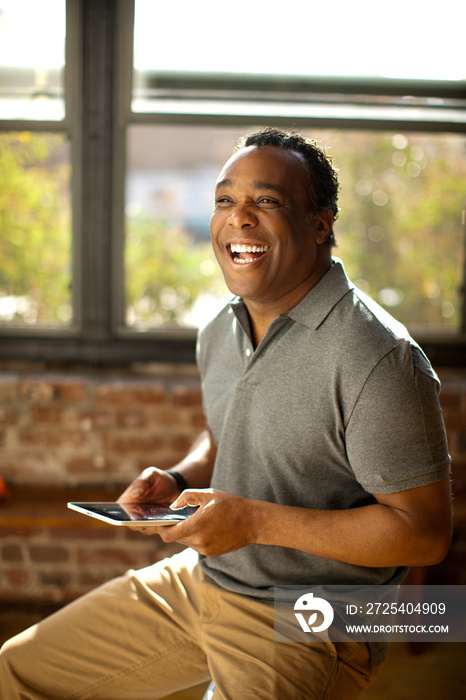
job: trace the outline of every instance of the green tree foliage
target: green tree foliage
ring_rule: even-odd
[[[71,317],[71,234],[70,167],[65,136],[55,134],[35,134],[28,132],[0,134],[0,312],[0,320],[16,324],[32,323],[54,325],[69,321]]]
[[[225,294],[226,289],[215,261],[210,242],[196,243],[191,235],[185,230],[171,226],[169,222],[153,219],[143,212],[128,220],[125,257],[127,313],[127,324],[133,326],[190,325],[190,313],[198,300],[205,295],[219,298]]]
[[[334,158],[341,178],[340,217],[335,226],[339,247],[334,254],[342,256],[349,274],[357,285],[413,329],[456,329],[459,325],[464,246],[461,212],[464,207],[466,165],[464,157],[465,139],[452,135],[400,134],[328,131],[316,138]],[[0,133],[0,323],[57,325],[71,321],[71,222],[70,185],[71,173],[67,139],[62,134]],[[221,299],[227,291],[208,241],[197,241],[186,229],[143,211],[126,219],[125,269],[126,321],[131,328],[196,325],[200,317],[209,316],[213,298]]]
[[[460,297],[464,260],[464,228],[462,224],[462,211],[464,207],[466,166],[464,156],[464,139],[452,135],[430,137],[416,134],[372,134],[354,132],[350,137],[350,144],[346,144],[336,134],[332,140],[332,147],[341,175],[341,215],[335,227],[341,248],[335,252],[344,259],[350,276],[365,291],[403,322],[414,329],[457,328],[460,322],[461,308]]]

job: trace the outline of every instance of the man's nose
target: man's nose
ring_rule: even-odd
[[[253,205],[248,203],[238,204],[235,205],[228,218],[228,222],[236,229],[240,229],[257,226],[258,221],[257,217],[254,212]]]

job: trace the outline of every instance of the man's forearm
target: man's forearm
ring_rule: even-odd
[[[390,504],[379,503],[349,510],[327,511],[291,507],[256,501],[251,505],[255,526],[254,542],[261,544],[275,545],[294,548],[314,555],[361,566],[378,567],[429,565],[443,559],[448,549],[451,531],[451,515],[449,505],[449,489],[448,480],[443,480],[434,484],[411,491],[408,496],[400,494],[395,496]],[[416,504],[416,496],[420,504]]]
[[[213,436],[209,429],[207,429],[201,433],[188,452],[184,459],[167,471],[175,471],[181,474],[185,480],[189,488],[209,488],[212,475],[217,449]]]
[[[257,505],[256,519],[259,523],[254,540],[257,544],[275,545],[297,549],[313,555],[360,566],[373,567],[386,567],[415,564],[411,550],[411,535],[409,526],[402,516],[388,512],[384,506],[376,505],[341,511],[324,511],[276,505],[263,502]]]

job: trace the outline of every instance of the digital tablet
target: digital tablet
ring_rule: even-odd
[[[129,526],[140,525],[145,527],[150,526],[161,526],[172,525],[185,519],[197,511],[197,505],[174,510],[168,507],[147,503],[129,503],[105,502],[68,502],[68,508],[114,525],[123,526]]]

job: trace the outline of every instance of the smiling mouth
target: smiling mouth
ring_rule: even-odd
[[[260,258],[270,249],[270,245],[255,245],[235,244],[233,243],[228,246],[231,258],[235,264],[243,264],[252,263]]]

